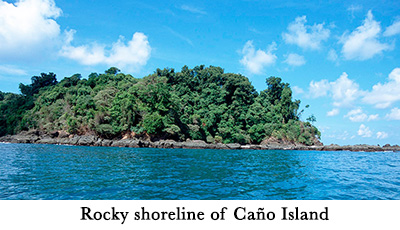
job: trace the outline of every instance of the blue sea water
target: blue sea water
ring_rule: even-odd
[[[340,152],[252,150],[203,150],[95,147],[27,144],[10,144],[0,143],[0,199],[206,199],[308,199],[338,199],[342,200],[379,199],[400,199],[400,152]]]

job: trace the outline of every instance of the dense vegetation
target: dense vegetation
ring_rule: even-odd
[[[312,124],[314,117],[308,118],[306,122],[300,121],[301,111],[299,111],[300,101],[292,99],[292,92],[289,85],[276,77],[266,78],[267,89],[258,93],[246,77],[239,74],[225,73],[222,68],[197,66],[191,70],[185,65],[180,72],[170,69],[157,69],[155,73],[140,79],[121,73],[119,69],[112,67],[103,74],[91,73],[86,80],[77,74],[57,82],[55,74],[51,73],[32,77],[32,84],[28,85],[20,84],[21,95],[0,92],[0,135],[13,134],[24,130],[37,129],[49,132],[61,129],[72,134],[95,134],[107,138],[113,138],[125,135],[147,137],[154,139],[172,139],[182,141],[188,138],[210,142],[237,143],[259,143],[263,140],[270,137],[283,140],[311,145],[319,138],[320,133]]]

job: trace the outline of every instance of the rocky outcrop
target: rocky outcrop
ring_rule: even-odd
[[[201,140],[188,140],[184,142],[177,142],[173,140],[161,140],[153,142],[147,140],[143,140],[132,137],[114,140],[103,139],[93,135],[82,135],[84,136],[70,135],[64,131],[60,131],[49,133],[45,133],[33,130],[22,132],[16,135],[0,137],[0,142],[17,143],[57,144],[68,145],[97,146],[102,146],[142,148],[175,148],[198,149],[232,149],[255,150],[259,149],[264,150],[304,150],[327,151],[362,151],[366,152],[395,151],[400,151],[400,146],[396,145],[392,146],[387,144],[382,147],[381,146],[367,145],[348,145],[342,146],[333,144],[324,146],[320,142],[312,146],[308,146],[301,144],[277,139],[272,137],[263,141],[258,145],[246,144],[248,145],[242,145],[235,143],[226,144],[218,143],[207,143]]]

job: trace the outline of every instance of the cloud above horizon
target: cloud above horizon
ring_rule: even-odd
[[[294,22],[290,23],[287,28],[288,32],[284,32],[282,35],[284,41],[288,44],[293,44],[298,46],[304,49],[317,50],[321,48],[321,43],[329,38],[330,34],[330,30],[325,28],[323,22],[322,24],[306,25],[307,21],[306,16],[302,16],[296,18]]]
[[[242,50],[241,53],[243,57],[240,61],[240,62],[246,69],[248,71],[253,74],[261,74],[266,66],[270,66],[276,62],[277,56],[272,52],[276,50],[276,44],[274,43],[271,44],[266,51],[264,51],[260,49],[256,50],[253,44],[253,41],[247,41]]]
[[[364,20],[362,25],[358,27],[352,32],[350,34],[344,33],[341,38],[340,41],[343,45],[341,52],[345,60],[358,60],[363,61],[372,58],[376,55],[380,54],[384,51],[391,49],[391,47],[389,44],[383,43],[378,40],[381,34],[381,28],[380,23],[374,20],[371,9]]]
[[[104,64],[111,65],[123,68],[126,67],[136,72],[141,66],[145,65],[150,57],[151,51],[147,36],[139,32],[134,33],[132,39],[125,44],[125,38],[121,36],[120,37],[117,42],[113,43],[109,50],[106,45],[100,45],[95,43],[88,45],[75,46],[71,45],[75,31],[71,30],[67,32],[67,38],[66,43],[62,48],[60,52],[61,56],[74,60],[84,65],[93,65]]]
[[[53,48],[57,45],[60,40],[60,25],[55,21],[62,13],[61,9],[57,7],[53,0],[20,0],[13,3],[9,3],[5,1],[0,1],[0,60],[33,60],[43,55],[44,52]]]
[[[284,62],[291,66],[301,66],[305,64],[306,64],[306,60],[305,60],[304,56],[302,56],[298,54],[294,53],[290,53],[289,55],[288,53],[286,60]]]
[[[383,109],[387,108],[396,102],[400,100],[400,68],[396,68],[388,75],[388,81],[382,84],[380,83],[373,85],[372,90],[366,93],[362,100],[365,103],[369,104],[374,105],[375,108]]]
[[[390,114],[389,112],[386,116],[386,119],[391,120],[400,120],[400,109],[396,107],[392,109],[391,108]]]
[[[357,133],[359,136],[364,137],[370,137],[372,136],[372,132],[369,127],[368,127],[363,124],[361,124]]]
[[[355,122],[360,122],[377,120],[379,117],[379,115],[378,114],[368,115],[366,113],[365,114],[361,108],[356,108],[358,109],[354,109],[348,112],[344,117],[349,119],[350,121]]]
[[[397,19],[393,24],[386,28],[385,32],[382,34],[387,37],[392,36],[399,34],[400,34],[400,19]]]
[[[344,72],[337,80],[330,82],[325,79],[316,82],[312,80],[309,85],[309,94],[311,98],[316,98],[329,95],[333,100],[333,105],[336,107],[352,107],[356,99],[360,96],[360,92],[359,85],[354,81],[348,78],[348,74]],[[336,112],[332,112],[331,115],[336,114]]]

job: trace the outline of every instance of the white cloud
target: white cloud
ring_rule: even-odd
[[[294,22],[290,23],[288,27],[288,32],[282,34],[284,41],[288,44],[294,44],[304,49],[308,49],[315,50],[320,49],[321,45],[321,42],[328,39],[330,35],[330,30],[324,28],[324,24],[314,24],[313,26],[305,25],[307,21],[305,16],[297,17]]]
[[[341,107],[348,107],[352,106],[353,102],[356,100],[360,93],[359,89],[359,85],[352,80],[348,79],[348,74],[344,73],[335,81],[330,83],[331,87],[332,99],[333,97],[334,102],[334,106]]]
[[[13,66],[7,65],[0,65],[0,71],[2,74],[19,75],[27,75],[26,71]]]
[[[301,66],[305,64],[306,62],[305,58],[304,57],[304,56],[299,55],[295,53],[290,53],[287,57],[285,61],[284,62],[292,66]]]
[[[327,79],[326,81],[325,79],[317,82],[311,81],[309,85],[309,91],[310,97],[315,98],[326,96],[331,88],[331,86]]]
[[[348,112],[344,117],[350,118],[349,119],[350,121],[355,122],[360,122],[376,120],[380,117],[379,116],[378,114],[370,115],[369,116],[365,113],[363,112],[361,108],[357,108],[359,109],[354,109]]]
[[[400,100],[400,68],[396,68],[389,74],[388,81],[383,84],[379,83],[373,86],[371,91],[366,93],[362,100],[368,104],[373,104],[377,108],[386,108],[390,106],[394,103]]]
[[[181,9],[192,13],[199,14],[201,14],[206,15],[207,13],[207,12],[197,7],[187,5],[183,5],[182,4]]]
[[[336,62],[338,60],[338,56],[335,50],[333,49],[331,49],[328,54],[328,55],[327,59],[333,62]]]
[[[389,74],[387,82],[383,83],[378,83],[373,86],[371,90],[367,91],[361,90],[358,84],[353,80],[348,78],[348,74],[344,73],[335,81],[329,81],[325,79],[318,81],[311,81],[309,85],[308,96],[312,98],[316,98],[326,96],[333,98],[333,105],[336,107],[350,107],[363,103],[372,105],[376,108],[383,109],[387,108],[400,101],[400,68],[396,68]],[[376,114],[374,115],[362,116],[364,119],[369,121],[378,119],[380,117]],[[363,121],[359,115],[358,117],[352,120]]]
[[[368,116],[368,121],[378,120],[379,119],[379,115],[377,114],[373,114]]]
[[[342,52],[345,59],[350,60],[364,60],[369,59],[376,55],[381,53],[386,50],[390,50],[390,46],[388,44],[382,43],[378,40],[381,32],[381,28],[379,22],[374,20],[371,11],[368,11],[367,16],[362,25],[356,28],[350,35],[346,34],[343,34],[340,42],[343,43]]]
[[[333,109],[332,110],[327,112],[327,116],[334,116],[338,115],[340,111],[338,110],[340,109],[335,108]]]
[[[274,64],[277,58],[276,54],[271,53],[276,50],[276,44],[272,43],[267,50],[268,51],[264,51],[259,49],[257,50],[255,49],[252,41],[248,41],[244,46],[241,52],[244,55],[240,62],[250,73],[257,74],[261,74],[264,68],[267,66]]]
[[[309,93],[310,97],[315,98],[325,96],[331,96],[333,100],[333,105],[336,107],[352,107],[355,101],[359,96],[363,94],[363,91],[359,90],[359,85],[354,81],[349,79],[347,74],[345,72],[335,81],[330,82],[325,79],[317,82],[311,81],[309,85]]]
[[[366,137],[371,137],[372,135],[372,131],[368,128],[370,127],[368,127],[363,124],[361,124],[357,133],[358,133],[359,136]]]
[[[368,117],[365,113],[363,113],[361,109],[355,109],[353,110],[352,110],[347,114],[343,117],[348,117],[350,121],[355,122],[361,122],[365,121]]]
[[[66,44],[62,48],[60,55],[79,62],[84,65],[90,65],[105,64],[120,67],[127,67],[135,71],[141,66],[145,65],[150,57],[151,48],[147,39],[147,36],[142,33],[137,32],[133,35],[132,39],[125,44],[123,37],[120,37],[117,42],[113,43],[111,49],[107,51],[106,46],[97,44],[77,46],[77,47],[71,45],[75,31],[68,31]]]
[[[353,4],[347,8],[348,12],[349,10],[353,19],[355,18],[354,13],[359,11],[362,10],[362,6],[360,5],[355,5]]]
[[[376,133],[377,139],[384,139],[388,137],[388,134],[385,132],[378,132]]]
[[[400,109],[396,107],[390,110],[392,111],[390,113],[386,115],[386,118],[390,120],[400,120]]]
[[[51,48],[60,41],[60,27],[55,19],[59,17],[62,13],[61,9],[56,6],[54,0],[20,0],[13,3],[9,3],[4,1],[0,1],[0,60],[32,59],[42,56],[44,51]]]
[[[297,86],[293,86],[292,89],[295,94],[303,94],[304,92],[305,91],[301,88]]]
[[[393,36],[399,34],[400,34],[400,19],[399,19],[397,20],[396,20],[393,24],[386,28],[385,32],[382,34],[385,36]]]

